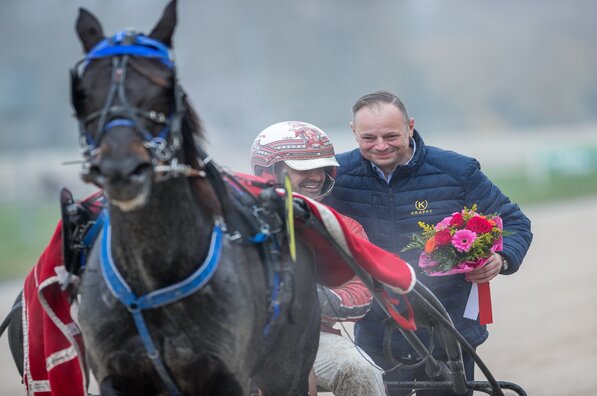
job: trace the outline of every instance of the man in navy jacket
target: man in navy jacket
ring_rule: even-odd
[[[351,127],[360,148],[337,155],[339,165],[335,187],[326,203],[362,224],[371,242],[387,250],[398,254],[416,269],[418,277],[440,300],[450,315],[456,327],[474,348],[488,338],[487,330],[478,321],[464,318],[463,314],[471,284],[488,282],[499,274],[510,275],[518,270],[532,240],[529,220],[515,203],[511,202],[481,171],[479,163],[474,159],[457,153],[425,145],[420,135],[414,128],[414,119],[409,117],[405,106],[399,98],[387,91],[379,91],[361,97],[354,105]],[[504,237],[503,251],[493,254],[484,266],[464,275],[426,277],[417,266],[419,252],[415,250],[400,252],[408,244],[410,235],[421,231],[418,221],[433,224],[476,203],[479,213],[500,215],[509,234]],[[385,359],[383,352],[384,319],[385,315],[376,303],[373,308],[355,327],[356,342],[380,365],[387,370],[393,365]],[[406,363],[415,363],[417,354],[397,331],[392,337],[392,351],[395,357]],[[424,367],[417,369],[388,372],[388,379],[412,380],[425,378]],[[473,379],[474,363],[471,357],[465,354],[465,368],[468,380]],[[435,391],[424,395],[453,395],[453,392]],[[428,340],[428,335],[424,329],[416,332],[424,340]],[[436,344],[434,355],[442,359],[442,352]]]

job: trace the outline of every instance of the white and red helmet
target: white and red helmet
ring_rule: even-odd
[[[290,168],[301,171],[322,168],[335,167],[339,166],[335,158],[334,148],[328,137],[322,130],[315,126],[304,122],[296,121],[287,121],[274,124],[263,130],[254,140],[251,151],[251,167],[255,175],[261,173],[262,168],[269,168],[279,162],[284,161]]]

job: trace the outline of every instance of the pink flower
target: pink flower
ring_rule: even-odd
[[[452,217],[453,216],[448,216],[450,217],[446,217],[435,226],[435,230],[438,231],[444,230],[445,229],[449,227]]]
[[[452,244],[458,251],[463,252],[468,252],[470,249],[473,243],[477,237],[476,233],[466,229],[464,229],[456,232],[453,236],[452,240]]]

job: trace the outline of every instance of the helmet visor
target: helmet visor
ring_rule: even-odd
[[[291,168],[298,171],[302,171],[320,168],[329,167],[338,167],[339,165],[334,156],[330,157],[320,158],[313,159],[303,160],[285,160],[284,162]]]

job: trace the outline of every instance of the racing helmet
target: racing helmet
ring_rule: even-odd
[[[276,164],[283,162],[292,169],[299,171],[309,170],[323,167],[327,177],[322,190],[322,197],[328,194],[333,186],[336,169],[339,165],[335,158],[335,154],[333,146],[327,135],[319,128],[311,124],[299,121],[286,121],[271,125],[262,131],[254,140],[251,151],[251,167],[255,175],[262,176],[269,174],[277,179]]]

